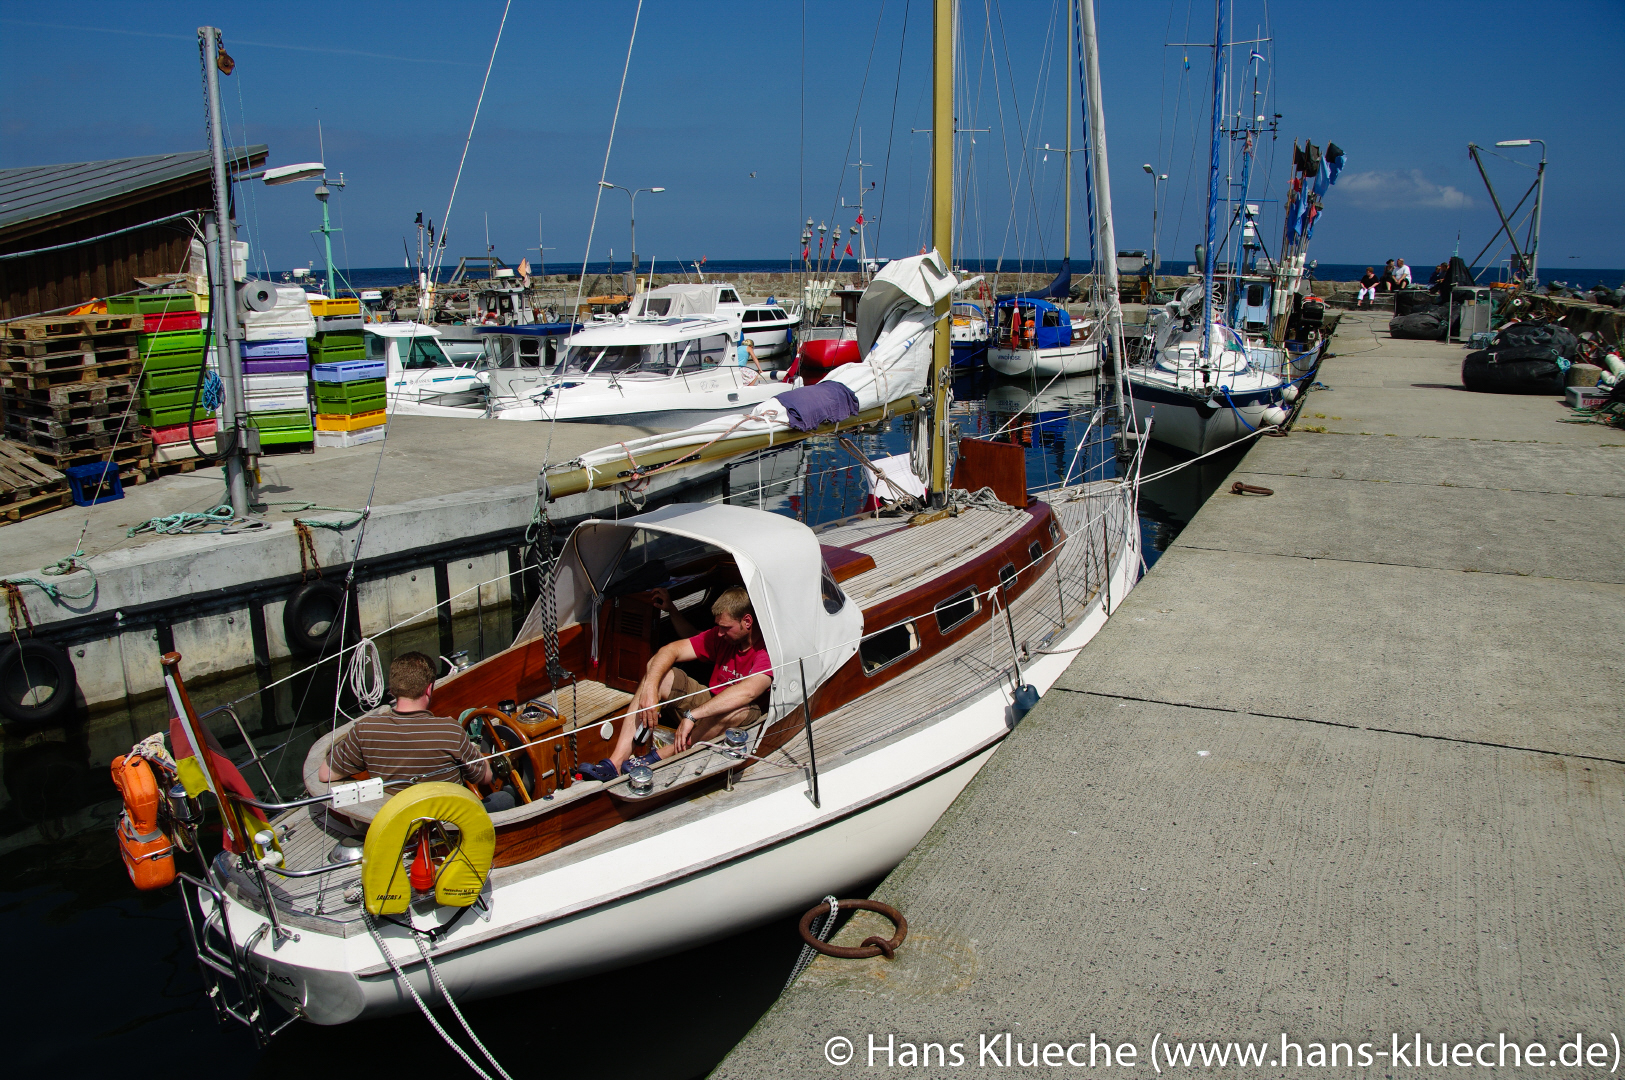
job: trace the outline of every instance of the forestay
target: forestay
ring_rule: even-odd
[[[723,550],[733,558],[750,596],[774,673],[769,720],[779,718],[803,703],[802,668],[810,694],[854,654],[863,629],[863,613],[826,574],[818,539],[808,527],[790,518],[732,505],[676,504],[616,522],[593,520],[582,523],[573,532],[558,565],[554,597],[560,628],[579,623],[590,625],[638,530],[696,541]],[[542,633],[542,605],[535,605],[516,639],[516,645]]]

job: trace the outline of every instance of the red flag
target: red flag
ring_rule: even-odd
[[[865,220],[861,212],[856,219],[856,224],[860,226],[864,224]]]
[[[205,750],[221,785],[230,793],[244,798],[255,798],[254,792],[237,768],[225,755],[223,749],[211,731],[200,723],[207,746]],[[179,717],[171,719],[169,736],[173,754],[177,761],[193,756],[191,744]],[[226,827],[223,831],[223,842],[226,850],[240,854],[240,847],[232,830]],[[248,812],[264,821],[264,813],[257,808],[247,807]]]
[[[853,256],[853,252],[850,243],[848,242],[845,247],[845,252],[844,252],[846,256]]]
[[[802,254],[802,257],[804,261],[810,258],[810,248],[804,247]]]

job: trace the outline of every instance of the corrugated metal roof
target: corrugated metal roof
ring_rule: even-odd
[[[0,229],[43,217],[55,215],[208,171],[211,157],[207,151],[191,152],[0,170]],[[264,144],[228,151],[228,160],[256,159],[269,151]]]

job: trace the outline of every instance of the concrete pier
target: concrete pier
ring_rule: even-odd
[[[1477,395],[1460,388],[1461,346],[1389,340],[1384,316],[1349,314],[1293,435],[1259,441],[1234,474],[1273,496],[1215,495],[918,848],[873,894],[907,915],[911,934],[894,962],[818,959],[717,1069],[718,1077],[890,1074],[939,1075],[986,1069],[1059,1073],[1170,1070],[1193,1042],[1263,1045],[1258,1064],[1217,1074],[1299,1075],[1298,1053],[1318,1076],[1437,1076],[1417,1054],[1487,1044],[1498,1074],[1527,1075],[1531,1042],[1553,1063],[1580,1036],[1588,1076],[1614,1069],[1625,1026],[1625,678],[1625,431],[1561,423],[1556,398]],[[836,939],[853,946],[885,923],[862,912]],[[1480,1056],[1449,1072],[1489,1076]],[[1054,1042],[1045,1064],[1021,1069]]]

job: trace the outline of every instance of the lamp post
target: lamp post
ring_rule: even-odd
[[[632,250],[631,259],[630,284],[627,290],[629,296],[635,292],[638,267],[635,233],[635,195],[642,192],[658,193],[665,191],[664,187],[651,187],[636,189],[630,189],[604,181],[600,181],[599,187],[621,190],[629,195],[630,205],[629,216],[631,246]]]
[[[1160,182],[1167,179],[1167,174],[1158,174],[1149,163],[1142,165],[1143,170],[1153,178],[1153,225],[1151,279],[1150,283],[1153,302],[1156,294],[1156,281],[1159,267],[1158,254],[1158,230],[1159,196]]]
[[[1498,141],[1495,145],[1502,148],[1525,147],[1537,142],[1542,146],[1542,156],[1537,168],[1537,197],[1534,209],[1534,228],[1533,239],[1528,256],[1527,278],[1538,287],[1537,256],[1539,245],[1544,186],[1544,173],[1547,162],[1546,144],[1542,139],[1519,139]]]

